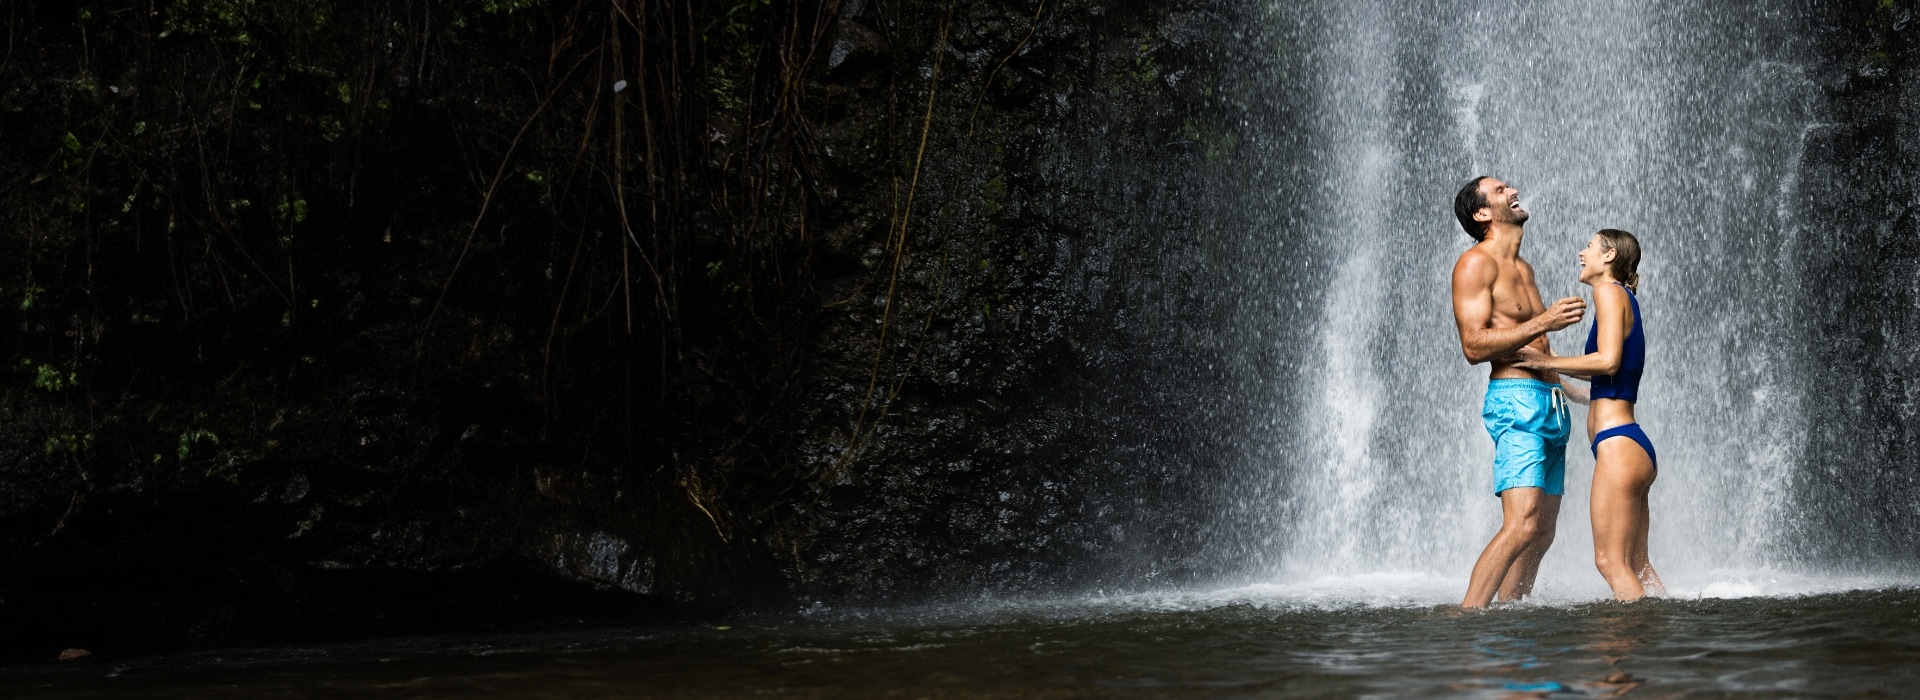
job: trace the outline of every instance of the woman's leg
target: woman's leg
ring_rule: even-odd
[[[1597,451],[1590,509],[1592,521],[1596,566],[1609,585],[1616,600],[1635,600],[1645,596],[1645,588],[1636,572],[1634,557],[1636,549],[1644,551],[1646,496],[1653,472],[1651,461],[1644,449],[1630,438],[1612,437],[1600,443]]]
[[[1639,510],[1637,521],[1637,534],[1631,558],[1632,567],[1648,593],[1655,595],[1665,595],[1664,583],[1652,566],[1648,554],[1648,543],[1650,524],[1649,495],[1651,483],[1657,476],[1657,468],[1648,480],[1647,486],[1641,490],[1638,496]]]

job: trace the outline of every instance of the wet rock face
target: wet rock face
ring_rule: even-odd
[[[1201,251],[1209,162],[1184,126],[1208,112],[1228,51],[1212,56],[1187,40],[1197,31],[1220,31],[1232,16],[1218,7],[1105,6],[1070,2],[1045,6],[1037,25],[1030,6],[987,3],[956,4],[943,44],[940,17],[847,16],[843,36],[870,46],[869,31],[891,31],[897,73],[829,74],[821,87],[849,105],[847,114],[821,125],[827,152],[850,155],[830,188],[841,192],[826,255],[845,265],[824,287],[793,461],[816,480],[805,498],[781,505],[778,556],[802,593],[897,599],[931,594],[1080,586],[1105,579],[1184,575],[1180,544],[1195,533],[1195,520],[1163,516],[1197,506],[1216,451],[1195,448],[1224,436],[1190,419],[1206,387],[1181,381],[1204,373],[1213,353],[1172,321],[1223,306],[1206,285]],[[862,128],[881,120],[887,91],[905,89],[911,110],[892,110],[916,148],[897,155],[892,173],[862,158]]]
[[[1804,289],[1804,330],[1818,350],[1804,361],[1827,370],[1814,374],[1813,406],[1803,407],[1810,423],[1807,465],[1794,489],[1808,533],[1808,551],[1791,553],[1808,561],[1901,561],[1913,548],[1900,536],[1920,526],[1920,476],[1911,457],[1920,447],[1920,350],[1920,216],[1920,189],[1920,122],[1912,108],[1920,98],[1920,25],[1912,2],[1858,3],[1809,31],[1826,53],[1815,72],[1827,97],[1827,119],[1808,134],[1797,210],[1807,212],[1803,236],[1809,245],[1798,251],[1805,279],[1824,282]],[[1831,464],[1881,465],[1870,480],[1837,488],[1821,483]]]

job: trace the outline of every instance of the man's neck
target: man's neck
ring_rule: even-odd
[[[1482,244],[1490,253],[1503,260],[1513,260],[1519,258],[1519,252],[1524,235],[1524,230],[1521,226],[1512,224],[1494,224],[1489,226],[1487,234]]]

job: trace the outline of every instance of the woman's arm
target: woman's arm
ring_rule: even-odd
[[[1561,387],[1563,392],[1569,400],[1582,405],[1590,405],[1590,387],[1586,382],[1574,379],[1572,375],[1562,375]]]
[[[1615,284],[1603,284],[1595,286],[1594,297],[1596,333],[1596,352],[1574,357],[1556,357],[1523,346],[1517,353],[1521,360],[1515,366],[1531,369],[1544,370],[1585,377],[1611,375],[1618,372],[1621,365],[1626,327],[1630,320],[1627,292]]]

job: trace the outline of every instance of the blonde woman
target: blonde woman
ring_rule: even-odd
[[[1593,287],[1594,319],[1582,356],[1554,357],[1529,347],[1520,348],[1518,366],[1591,378],[1588,396],[1589,408],[1587,426],[1595,461],[1590,509],[1597,567],[1618,600],[1636,600],[1650,593],[1664,594],[1664,586],[1648,559],[1649,490],[1657,475],[1657,457],[1652,443],[1635,419],[1634,409],[1645,360],[1645,333],[1636,295],[1640,249],[1636,238],[1626,230],[1604,229],[1595,234],[1578,256],[1581,263],[1580,281]]]

